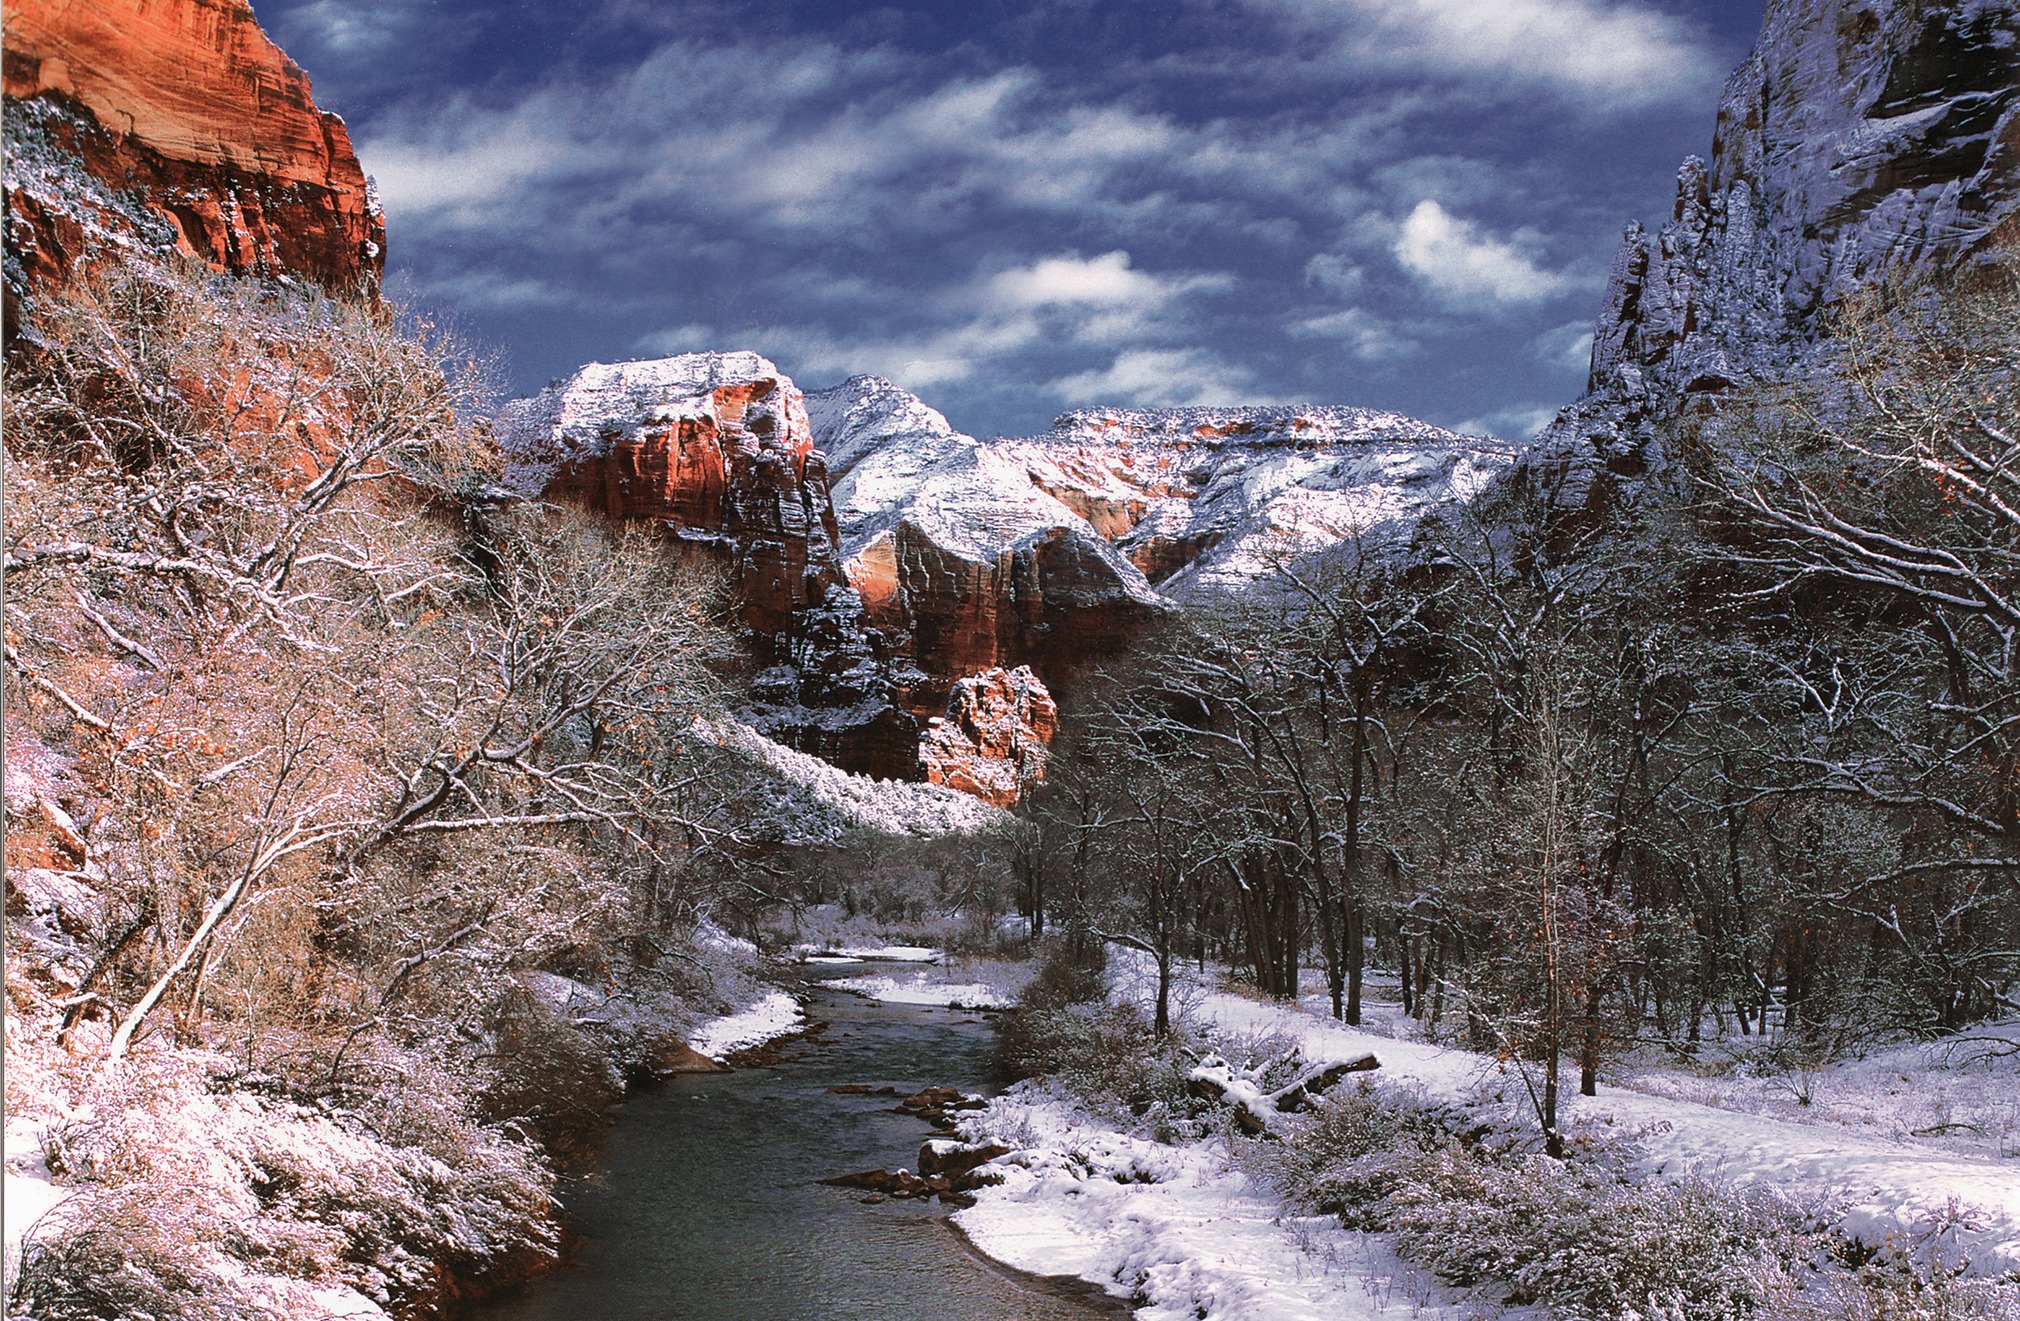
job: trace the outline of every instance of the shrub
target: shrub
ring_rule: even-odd
[[[454,1102],[452,1081],[417,1058],[408,1060],[405,1080],[391,1078],[368,1112],[333,1112],[257,1095],[239,1086],[215,1055],[148,1056],[97,1085],[77,1121],[53,1131],[46,1144],[51,1166],[80,1190],[25,1250],[13,1303],[36,1317],[243,1317],[272,1315],[244,1301],[254,1277],[346,1284],[392,1304],[431,1302],[450,1276],[465,1281],[517,1277],[555,1256],[551,1176],[530,1145],[473,1122]]]
[[[1918,1232],[1894,1236],[1878,1251],[1841,1243],[1842,1254],[1855,1263],[1852,1270],[1830,1270],[1820,1280],[1806,1281],[1772,1268],[1760,1272],[1759,1286],[1775,1301],[1775,1321],[2009,1321],[2020,1316],[2020,1283],[1966,1278],[1966,1264],[1955,1251],[1955,1231],[1964,1226],[1970,1214],[1955,1201],[1933,1214]]]
[[[1090,1102],[1154,1117],[1158,1124],[1189,1116],[1196,1107],[1184,1090],[1187,1067],[1175,1040],[1157,1041],[1142,1013],[1134,1005],[1105,1003],[1105,953],[1097,941],[1076,949],[1071,941],[1049,942],[1038,970],[1018,998],[1017,1007],[999,1026],[999,1064],[1009,1077],[1049,1076]]]
[[[1441,1150],[1451,1138],[1422,1098],[1364,1080],[1357,1088],[1322,1099],[1303,1122],[1284,1131],[1281,1141],[1250,1144],[1247,1164],[1290,1202],[1311,1213],[1336,1215],[1349,1228],[1380,1229],[1387,1227],[1387,1198],[1431,1153]]]
[[[1452,1283],[1468,1286],[1496,1280],[1511,1286],[1511,1302],[1548,1302],[1560,1316],[1598,1321],[1628,1316],[1684,1315],[1702,1321],[1763,1315],[1769,1299],[1759,1282],[1764,1262],[1793,1263],[1807,1247],[1797,1215],[1784,1203],[1691,1178],[1636,1185],[1620,1182],[1605,1171],[1533,1154],[1499,1161],[1450,1147],[1419,1165],[1390,1195],[1398,1249]]]
[[[1037,972],[1018,998],[1019,1008],[1041,1011],[1057,1010],[1069,1005],[1097,1003],[1105,999],[1106,947],[1101,941],[1056,939],[1047,942],[1040,958]]]

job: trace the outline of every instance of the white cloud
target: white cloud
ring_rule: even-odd
[[[1468,435],[1485,435],[1511,441],[1525,441],[1531,439],[1553,420],[1559,410],[1556,406],[1533,403],[1520,403],[1462,421],[1453,429]]]
[[[990,322],[1009,316],[1013,322],[1041,320],[1056,338],[1091,343],[1120,343],[1149,336],[1168,335],[1184,327],[1185,320],[1172,306],[1192,294],[1230,289],[1235,281],[1221,273],[1154,273],[1133,269],[1129,253],[1117,250],[1087,260],[1077,254],[1049,257],[990,276],[974,296],[979,315]]]
[[[1565,291],[1572,284],[1566,277],[1540,269],[1523,251],[1509,242],[1480,234],[1473,223],[1451,215],[1433,199],[1420,202],[1404,223],[1392,249],[1399,263],[1440,293],[1461,301],[1513,304],[1536,302]]]
[[[1698,104],[1713,92],[1724,72],[1716,54],[1687,24],[1638,0],[1248,0],[1254,6],[1295,18],[1313,34],[1333,40],[1333,53],[1357,70],[1407,67],[1442,76],[1460,75],[1487,89],[1506,84],[1544,85],[1563,98],[1604,114],[1660,103]]]
[[[1251,373],[1195,348],[1139,349],[1122,352],[1106,370],[1076,373],[1051,382],[1049,388],[1065,402],[1077,404],[1131,404],[1153,406],[1222,405],[1271,402],[1270,398],[1258,391]]]
[[[1330,253],[1322,253],[1307,261],[1304,274],[1308,284],[1342,297],[1351,297],[1358,293],[1366,283],[1366,273],[1361,267],[1344,256]]]
[[[1581,319],[1567,322],[1540,334],[1529,344],[1530,352],[1537,360],[1554,367],[1584,373],[1589,369],[1594,337],[1592,320]]]
[[[548,306],[550,287],[608,337],[558,327],[539,353],[582,342],[581,357],[751,348],[813,384],[869,370],[938,396],[939,405],[1032,409],[1046,396],[1149,404],[1257,400],[1266,385],[1334,380],[1341,361],[1394,362],[1452,327],[1411,307],[1425,285],[1443,297],[1442,321],[1528,304],[1576,285],[1548,264],[1557,252],[1506,215],[1557,231],[1562,214],[1502,148],[1451,137],[1435,107],[1454,103],[1449,91],[1374,92],[1316,113],[1306,99],[1210,119],[1191,107],[1165,114],[1115,87],[970,59],[921,63],[895,50],[792,35],[712,42],[686,31],[629,67],[586,73],[566,63],[519,89],[409,100],[361,129],[360,153],[386,200],[396,253],[428,291],[480,310]],[[1500,315],[1493,333],[1519,353],[1536,328]],[[513,278],[460,277],[490,262]]]
[[[481,131],[469,136],[418,141],[380,141],[362,154],[390,218],[409,219],[441,211],[465,224],[480,225],[497,214],[492,204],[543,179],[565,161],[565,150],[524,123],[510,118],[494,122],[479,121]]]
[[[399,38],[415,17],[412,7],[390,2],[361,7],[352,0],[316,0],[282,12],[275,27],[276,36],[286,49],[350,56],[377,54]]]
[[[1418,344],[1385,320],[1360,307],[1350,307],[1332,313],[1295,320],[1288,325],[1287,331],[1293,338],[1338,340],[1356,357],[1366,362],[1388,361],[1409,356],[1417,351]]]
[[[1019,309],[1078,304],[1097,306],[1158,305],[1170,296],[1173,286],[1149,274],[1131,269],[1129,253],[1118,250],[1088,260],[1073,256],[1044,258],[1030,265],[1001,272],[989,280],[990,299],[996,306]]]
[[[1214,273],[1155,273],[1133,269],[1127,252],[1118,250],[1090,259],[1067,253],[981,276],[909,309],[916,332],[894,336],[836,330],[810,323],[741,332],[738,340],[805,373],[829,378],[871,372],[913,389],[970,380],[982,372],[1009,370],[1015,357],[1043,346],[1071,344],[1133,346],[1168,338],[1191,324],[1181,304],[1191,294],[1228,288],[1232,279]],[[636,351],[668,354],[723,347],[722,337],[708,325],[683,325],[653,332],[635,341]]]

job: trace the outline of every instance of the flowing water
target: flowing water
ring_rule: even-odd
[[[976,1091],[986,1080],[993,1035],[987,1024],[967,1012],[878,1004],[818,989],[808,1014],[831,1024],[822,1036],[790,1045],[777,1065],[677,1080],[637,1093],[621,1112],[598,1171],[568,1197],[579,1248],[569,1265],[518,1295],[471,1310],[470,1321],[852,1321],[1056,1321],[1128,1313],[1078,1282],[1037,1280],[996,1266],[967,1246],[936,1201],[863,1202],[861,1192],[817,1185],[820,1178],[876,1167],[914,1167],[927,1124],[894,1111],[896,1096],[835,1095],[825,1089],[840,1083],[894,1084],[902,1096],[934,1084]]]

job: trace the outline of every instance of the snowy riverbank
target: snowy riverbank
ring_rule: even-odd
[[[1264,1321],[1321,1315],[1351,1318],[1476,1316],[1479,1310],[1396,1258],[1385,1237],[1342,1230],[1334,1218],[1296,1216],[1237,1166],[1228,1142],[1218,1137],[1169,1146],[1124,1133],[1053,1088],[1021,1083],[965,1125],[968,1137],[1009,1145],[1014,1153],[998,1162],[1006,1179],[956,1220],[983,1251],[1025,1271],[1077,1275],[1137,1301],[1140,1317]],[[1566,1097],[1566,1128],[1631,1138],[1649,1170],[1660,1176],[1694,1175],[1840,1206],[1838,1229],[1875,1247],[1927,1233],[1933,1216],[1956,1201],[1970,1212],[1945,1247],[1975,1277],[2020,1273],[2020,1161],[1900,1140],[1835,1124],[1808,1124],[1605,1086],[1596,1098]],[[1376,1055],[1383,1083],[1408,1087],[1432,1102],[1500,1112],[1520,1124],[1524,1084],[1512,1067],[1485,1056],[1345,1027],[1309,1010],[1255,1000],[1188,979],[1179,996],[1192,1022],[1220,1034],[1294,1044],[1312,1064]],[[1113,950],[1110,996],[1145,1003],[1151,985],[1140,955]]]

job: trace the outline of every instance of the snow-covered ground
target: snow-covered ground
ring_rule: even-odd
[[[804,1021],[804,1009],[790,994],[774,990],[740,1012],[703,1021],[692,1032],[689,1045],[702,1055],[718,1060],[738,1051],[749,1049],[799,1029]]]
[[[996,987],[979,981],[961,982],[944,982],[919,973],[907,977],[871,976],[831,980],[826,985],[887,1003],[978,1009],[1008,1008],[1013,1002],[1013,997]]]
[[[1391,1253],[1385,1237],[1342,1230],[1332,1218],[1297,1217],[1244,1173],[1217,1138],[1173,1147],[1124,1134],[1054,1089],[1020,1083],[963,1124],[967,1137],[1010,1145],[1002,1186],[984,1189],[957,1221],[983,1251],[1023,1270],[1077,1275],[1137,1301],[1141,1318],[1283,1321],[1299,1318],[1477,1318],[1481,1304],[1461,1299]],[[2020,1274],[2020,1166],[2009,1141],[1977,1153],[1901,1138],[1902,1120],[1852,1123],[1842,1105],[1797,1107],[1808,1122],[1703,1103],[1686,1095],[1656,1095],[1648,1076],[1635,1076],[1643,1091],[1604,1086],[1598,1098],[1566,1097],[1565,1124],[1633,1137],[1658,1173],[1695,1174],[1833,1200],[1846,1209],[1842,1228],[1870,1243],[1924,1228],[1954,1200],[1971,1211],[1957,1247],[1974,1275]],[[1251,999],[1189,977],[1177,997],[1187,1018],[1226,1036],[1295,1044],[1311,1063],[1376,1055],[1383,1080],[1416,1088],[1435,1101],[1501,1107],[1513,1116],[1526,1104],[1521,1077],[1492,1058],[1406,1039],[1409,1024],[1384,1024],[1388,1032],[1351,1030],[1327,1018],[1319,1001],[1296,1007]],[[1992,1109],[2014,1075],[2002,1056],[1965,1055],[1955,1046],[1905,1047],[1848,1066],[1835,1088],[1863,1087],[1883,1113],[1909,1113],[1915,1077],[1971,1059],[1994,1080],[1961,1089]],[[1112,949],[1113,995],[1147,1002],[1153,983],[1141,955]],[[1887,1107],[1888,1080],[1910,1100]],[[2020,1105],[2020,1088],[2004,1098]]]
[[[1941,1148],[1953,1153],[2020,1162],[2020,1022],[2009,1022],[1938,1040],[1897,1045],[1813,1069],[1742,1049],[1708,1057],[1697,1069],[1631,1061],[1617,1068],[1614,1082],[1633,1091],[1810,1125],[1832,1126]]]
[[[1602,1087],[1598,1097],[1566,1096],[1561,1112],[1565,1126],[1591,1125],[1634,1136],[1660,1170],[1670,1173],[1696,1172],[1733,1182],[1769,1185],[1789,1193],[1840,1196],[1848,1207],[1845,1229],[1878,1246],[1890,1232],[1912,1231],[1955,1198],[1976,1213],[1961,1245],[1977,1273],[2020,1273],[2020,1161],[1957,1151],[1859,1128],[1739,1112],[1678,1097]],[[1293,1008],[1201,985],[1194,980],[1182,996],[1193,1016],[1226,1032],[1274,1035],[1296,1043],[1309,1061],[1342,1060],[1373,1052],[1380,1061],[1383,1080],[1413,1084],[1434,1100],[1466,1102],[1488,1098],[1519,1104],[1524,1084],[1514,1066],[1482,1055],[1348,1028],[1305,1007]],[[1142,954],[1119,948],[1111,953],[1117,992],[1147,1002],[1154,982]]]
[[[64,1201],[71,1191],[55,1184],[44,1159],[42,1140],[46,1125],[10,1115],[5,1124],[4,1153],[4,1187],[0,1187],[0,1208],[4,1208],[4,1241],[5,1273],[10,1289],[23,1240],[46,1214]]]
[[[1479,1314],[1390,1252],[1383,1237],[1342,1230],[1333,1217],[1290,1217],[1275,1197],[1232,1166],[1227,1149],[1214,1140],[1175,1147],[1117,1133],[1056,1092],[1030,1083],[1019,1084],[962,1125],[969,1138],[1010,1144],[1016,1152],[993,1165],[1006,1176],[1001,1186],[979,1190],[978,1204],[953,1217],[978,1248],[999,1260],[1033,1273],[1077,1275],[1136,1302],[1139,1321],[1317,1321],[1459,1321]]]
[[[848,949],[840,952],[861,960],[907,962],[921,965],[899,972],[834,979],[825,984],[887,1003],[973,1009],[997,1009],[1010,1007],[1035,970],[1031,962],[979,957],[947,958],[942,951],[921,947],[887,946],[880,950]],[[817,955],[808,957],[809,962],[821,961]]]
[[[912,963],[939,963],[944,956],[944,952],[936,947],[891,944],[876,946],[854,946],[820,952],[857,960],[870,961]]]

